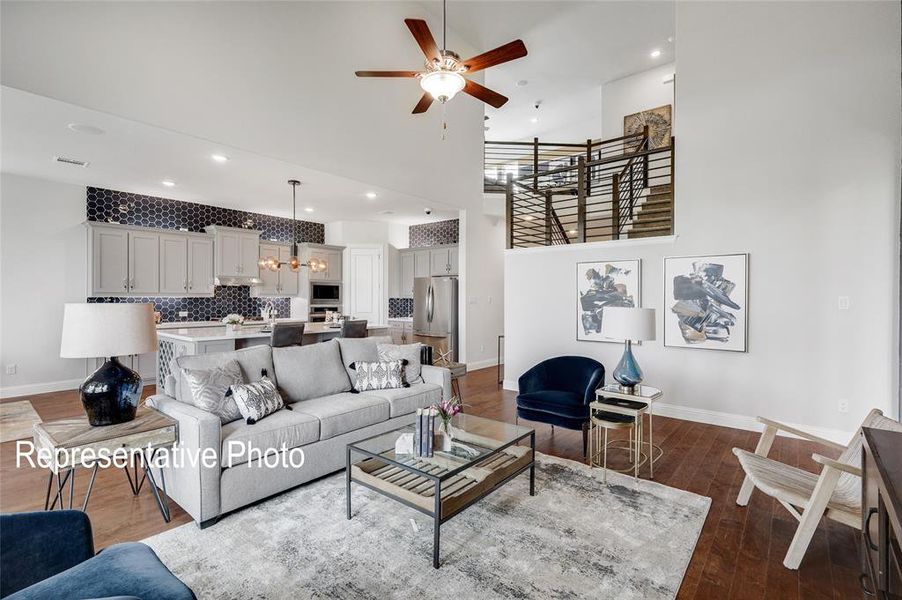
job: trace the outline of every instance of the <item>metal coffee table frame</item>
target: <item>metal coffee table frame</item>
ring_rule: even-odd
[[[347,520],[352,519],[351,488],[352,481],[403,504],[433,518],[433,568],[440,568],[440,531],[441,525],[504,485],[528,469],[530,478],[529,489],[530,496],[535,496],[535,429],[526,433],[459,467],[439,476],[428,474],[414,467],[392,459],[380,454],[360,448],[355,445],[380,437],[384,434],[346,445],[346,476]],[[530,461],[526,464],[480,494],[449,516],[443,518],[441,501],[442,482],[447,480],[499,454],[508,448],[528,439],[530,440]],[[352,462],[351,458],[352,452],[387,463],[410,473],[433,481],[434,489],[434,507],[432,511],[427,510],[393,494],[362,481],[352,478],[351,473]]]

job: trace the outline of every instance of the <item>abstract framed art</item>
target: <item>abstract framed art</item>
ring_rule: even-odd
[[[748,309],[748,254],[728,254],[676,257],[664,257],[664,346],[694,348],[743,352],[747,351]]]
[[[620,260],[585,262],[577,263],[577,340],[581,341],[622,342],[622,340],[608,338],[602,335],[603,312],[605,307],[641,307],[641,260],[633,260]]]

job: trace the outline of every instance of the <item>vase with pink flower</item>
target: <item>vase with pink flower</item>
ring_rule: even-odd
[[[435,447],[439,448],[443,451],[450,451],[454,433],[452,426],[452,421],[453,417],[461,412],[463,405],[459,397],[455,396],[447,400],[443,400],[438,404],[433,406],[437,417],[439,418],[439,426],[435,436],[440,439],[433,440]]]

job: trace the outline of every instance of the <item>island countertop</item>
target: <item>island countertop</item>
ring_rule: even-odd
[[[262,324],[240,326],[234,331],[229,332],[225,326],[195,326],[183,328],[167,328],[158,330],[158,337],[162,339],[178,340],[184,342],[202,342],[236,340],[268,339],[271,335],[271,328]],[[315,335],[332,334],[336,336],[340,334],[340,327],[330,327],[323,323],[315,322],[307,322],[305,326],[304,335]],[[370,334],[388,329],[388,325],[368,324],[367,329]]]

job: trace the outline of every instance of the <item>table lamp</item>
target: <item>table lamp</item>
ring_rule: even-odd
[[[106,362],[84,380],[78,390],[89,422],[92,426],[110,425],[130,421],[135,418],[143,387],[143,381],[138,373],[122,364],[117,357],[157,351],[157,338],[152,304],[122,303],[65,303],[60,357],[65,358],[106,358]]]
[[[613,373],[613,377],[621,386],[622,391],[628,393],[635,393],[635,386],[640,384],[643,378],[643,374],[632,352],[631,341],[646,341],[655,339],[655,310],[647,308],[605,307],[602,313],[602,335],[606,337],[625,341],[624,352]]]

